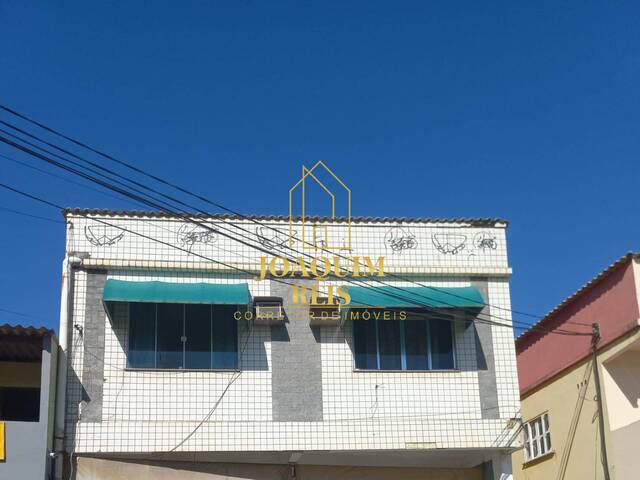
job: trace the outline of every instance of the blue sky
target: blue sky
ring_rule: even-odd
[[[601,3],[587,2],[309,2],[34,2],[13,0],[0,3],[0,101],[129,162],[171,179],[243,213],[287,213],[287,196],[263,193],[292,183],[301,163],[325,159],[354,189],[353,214],[382,216],[497,217],[508,218],[513,307],[542,315],[616,258],[638,246],[640,218],[637,214],[640,140],[640,6],[634,2]],[[31,317],[0,311],[0,321],[58,326],[60,265],[63,257],[63,225],[24,217],[0,209],[2,265],[0,272],[0,309],[16,311]],[[68,206],[123,208],[127,203],[50,178],[0,158],[0,179]],[[60,213],[1,191],[0,206],[60,220]]]

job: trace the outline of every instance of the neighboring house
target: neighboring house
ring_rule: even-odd
[[[639,318],[640,272],[640,254],[629,253],[618,260],[589,282],[516,340],[524,430],[523,437],[524,448],[513,455],[514,476],[515,480],[558,479],[605,479],[604,452],[601,443],[603,433],[599,429],[599,414],[594,363],[592,355],[592,323],[599,323],[601,337],[597,344],[597,364],[602,394],[605,447],[610,478],[617,480],[637,480],[640,470],[640,457],[636,452],[640,433],[640,335]],[[548,329],[587,333],[581,336],[546,333]]]
[[[518,426],[519,398],[510,307],[509,277],[504,220],[447,220],[351,217],[350,223],[336,219],[331,232],[339,236],[349,225],[353,250],[337,254],[320,250],[310,253],[323,259],[305,267],[280,257],[303,255],[289,251],[289,217],[194,216],[191,221],[162,213],[85,210],[65,210],[67,233],[60,341],[67,358],[64,446],[70,476],[80,479],[180,478],[191,479],[382,479],[494,480],[511,478],[511,455]],[[321,227],[329,219],[306,217],[308,228]],[[329,269],[333,273],[320,281],[312,277]],[[293,219],[292,232],[301,231],[300,219]],[[331,297],[344,299],[340,307],[331,304]],[[303,251],[297,237],[292,245]],[[316,297],[322,305],[308,305]]]
[[[0,479],[27,479],[42,480],[51,478],[51,454],[53,450],[53,419],[54,413],[57,352],[57,341],[52,331],[44,328],[5,325],[0,326]]]

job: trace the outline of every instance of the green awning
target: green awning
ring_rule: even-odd
[[[155,281],[145,281],[139,282],[108,279],[105,285],[102,298],[106,302],[141,302],[164,303],[213,304],[229,304],[240,305],[249,303],[249,292],[247,283],[233,284],[186,283],[170,283]]]
[[[485,305],[484,300],[478,289],[473,287],[466,287],[450,288],[421,286],[417,287],[403,287],[382,286],[378,287],[348,287],[347,290],[352,299],[347,307],[393,307],[416,308],[476,308],[480,309]]]

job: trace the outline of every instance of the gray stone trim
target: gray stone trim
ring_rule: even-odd
[[[105,319],[106,313],[103,306],[102,297],[107,275],[106,271],[87,271],[85,306],[85,319],[83,331],[83,343],[84,347],[83,355],[82,381],[84,389],[84,397],[81,404],[81,422],[102,422],[102,409],[104,374],[105,326]]]
[[[321,347],[309,324],[309,309],[292,303],[292,286],[271,281],[271,294],[282,298],[286,318],[284,324],[273,326],[271,334],[272,388],[272,410],[273,420],[283,422],[306,421],[323,421],[322,404],[322,386]],[[298,285],[313,286],[314,282],[306,280],[291,280],[290,282]]]
[[[491,419],[495,419],[500,418],[500,412],[498,406],[497,385],[492,337],[492,325],[482,322],[474,322],[476,341],[476,354],[478,374],[480,401],[482,412],[482,418]],[[488,283],[486,279],[472,281],[471,285],[479,290],[487,303],[489,302]],[[480,317],[485,319],[490,318],[491,310],[489,306],[485,306],[480,313]]]

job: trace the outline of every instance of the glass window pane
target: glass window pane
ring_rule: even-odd
[[[234,305],[213,305],[213,316],[212,327],[213,333],[212,368],[219,369],[233,369],[238,368],[238,351],[237,328],[237,321],[233,316],[238,307]]]
[[[40,415],[40,388],[14,387],[8,387],[0,386],[0,420],[7,421],[32,422],[38,422]]]
[[[424,320],[404,320],[405,332],[405,340],[406,366],[407,370],[426,370],[429,368],[428,363],[428,345],[427,322]]]
[[[196,304],[185,306],[185,334],[186,338],[185,349],[185,368],[190,369],[207,369],[211,368],[211,305],[205,305]]]
[[[454,369],[454,356],[453,347],[452,322],[445,319],[436,319],[430,319],[431,350],[432,364],[432,368],[438,370]]]
[[[375,320],[352,320],[353,330],[354,349],[355,361],[355,365],[357,369],[377,369],[377,350],[376,343]]]
[[[547,433],[545,439],[546,437],[546,443],[547,451],[550,451],[551,449],[551,444],[550,435],[551,434]]]
[[[175,369],[182,368],[183,364],[183,344],[181,340],[183,333],[183,314],[184,306],[181,304],[172,304],[164,303],[162,304],[157,304],[157,344],[156,367],[160,368]]]
[[[380,369],[385,370],[399,370],[402,368],[401,359],[400,324],[401,320],[381,320],[377,321],[378,327],[378,341],[380,352]]]
[[[155,365],[155,304],[151,303],[131,303],[130,306],[128,347],[129,347],[128,361],[128,366],[132,368],[153,368]]]

